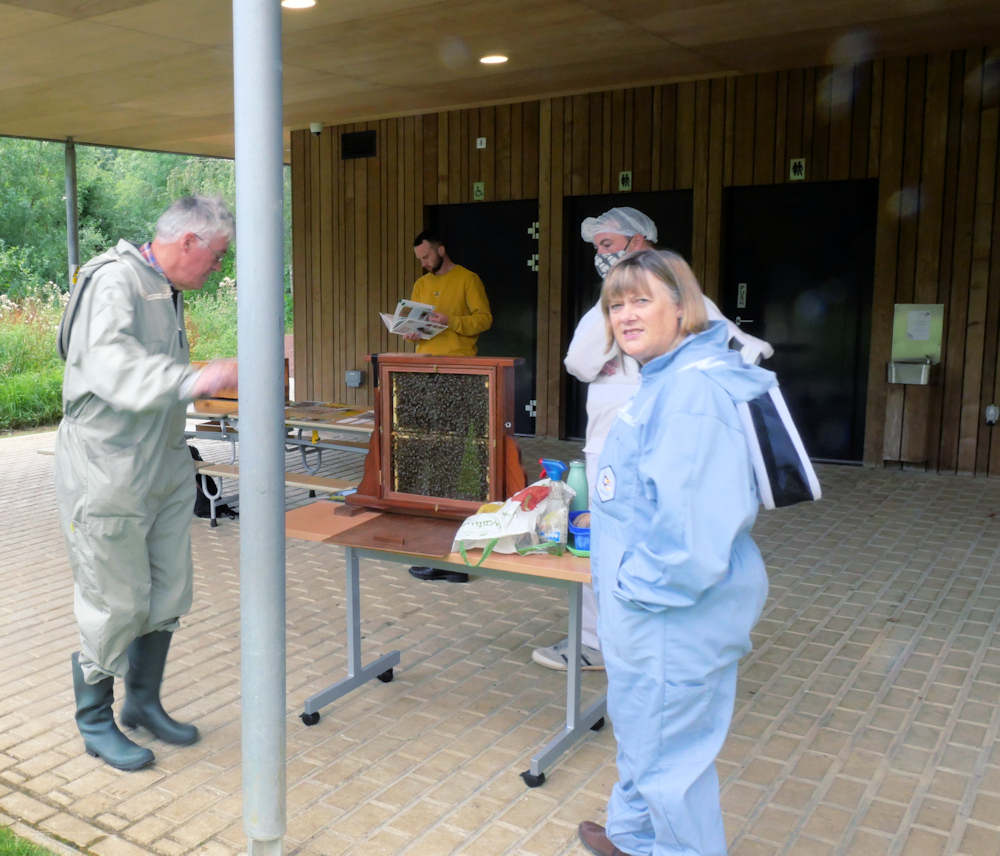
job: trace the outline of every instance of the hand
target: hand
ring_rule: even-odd
[[[742,346],[740,350],[741,356],[745,363],[753,365],[758,364],[763,359],[767,359],[773,356],[773,347],[768,343],[754,337],[747,337],[747,341]]]
[[[408,341],[420,341],[421,335],[415,332],[403,334],[403,338]]]
[[[190,391],[191,397],[195,399],[210,397],[225,389],[236,389],[238,385],[238,364],[236,359],[219,359],[211,361],[197,373]]]
[[[449,321],[449,316],[438,312],[431,312],[428,316],[427,320],[434,324],[447,325]]]
[[[599,372],[599,376],[608,377],[614,375],[618,369],[618,358],[616,355],[606,362]]]

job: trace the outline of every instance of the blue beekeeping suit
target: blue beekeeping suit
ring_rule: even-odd
[[[614,787],[608,809],[607,835],[620,850],[635,856],[725,856],[726,846],[714,760],[726,737],[733,712],[738,660],[751,649],[750,632],[759,617],[767,595],[767,579],[761,555],[750,535],[758,507],[756,485],[735,401],[750,401],[775,384],[774,373],[744,363],[737,352],[726,349],[726,325],[715,321],[706,331],[687,337],[677,348],[643,365],[638,392],[619,414],[601,456],[592,508],[592,569],[599,607],[598,631],[607,666],[609,711],[618,744],[619,781]]]

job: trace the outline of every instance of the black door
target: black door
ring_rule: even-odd
[[[861,462],[863,452],[877,209],[877,180],[859,180],[734,188],[727,191],[721,310],[748,332],[773,344],[775,355],[763,365],[777,373],[782,391],[810,456],[819,460]]]
[[[581,240],[580,226],[585,218],[599,215],[615,207],[632,207],[649,216],[657,226],[659,248],[676,251],[690,261],[692,238],[692,190],[595,195],[566,198],[564,212],[568,302],[567,306],[568,332],[570,338],[582,316],[598,301],[602,281],[594,267],[594,246]],[[565,430],[567,439],[581,440],[586,436],[586,384],[568,375],[565,400],[566,413]]]
[[[515,433],[525,435],[535,434],[535,397],[537,328],[537,263],[538,242],[537,238],[538,200],[506,201],[427,206],[425,221],[428,227],[442,234],[451,260],[478,274],[483,281],[493,316],[492,327],[478,338],[478,355],[521,357],[526,361],[515,372]]]

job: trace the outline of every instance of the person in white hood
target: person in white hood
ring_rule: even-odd
[[[584,450],[588,483],[592,494],[595,486],[597,461],[620,407],[632,398],[639,380],[639,366],[635,360],[622,352],[616,343],[608,341],[604,316],[599,302],[580,318],[564,360],[567,372],[588,385],[586,440]],[[615,207],[597,217],[586,217],[581,226],[581,237],[595,247],[594,265],[601,278],[605,278],[615,264],[630,253],[655,248],[658,235],[655,223],[646,215],[632,207]],[[592,585],[584,585],[583,602],[581,667],[585,670],[604,669],[597,631],[597,605]],[[741,355],[746,363],[754,364],[773,355],[773,350],[768,343],[749,335],[723,316],[716,305],[707,297],[703,297],[709,321],[724,321],[730,338],[739,342]],[[567,667],[568,641],[564,639],[554,645],[533,650],[534,661],[549,668],[563,670]]]

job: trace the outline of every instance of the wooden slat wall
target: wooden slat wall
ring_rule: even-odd
[[[983,422],[983,407],[1000,399],[1000,170],[998,164],[1000,49],[980,49],[870,62],[848,67],[804,69],[605,92],[329,128],[318,139],[303,131],[292,135],[297,390],[299,397],[369,402],[371,389],[347,390],[343,370],[362,367],[365,353],[397,347],[376,318],[408,293],[420,272],[411,251],[412,236],[422,227],[423,205],[471,201],[473,181],[485,181],[486,200],[539,199],[540,238],[537,432],[559,437],[564,384],[561,360],[567,341],[564,248],[577,234],[563,219],[565,196],[617,192],[619,171],[632,170],[633,191],[692,189],[694,209],[692,265],[710,297],[718,298],[721,265],[722,205],[724,187],[787,182],[789,158],[806,157],[806,181],[880,179],[865,451],[866,464],[880,465],[886,460],[939,471],[1000,475],[1000,442]],[[896,302],[940,302],[946,305],[944,354],[937,384],[923,389],[886,384],[893,306]],[[378,157],[344,162],[339,157],[340,132],[367,128],[378,132]],[[476,150],[475,137],[487,136],[487,149]]]

